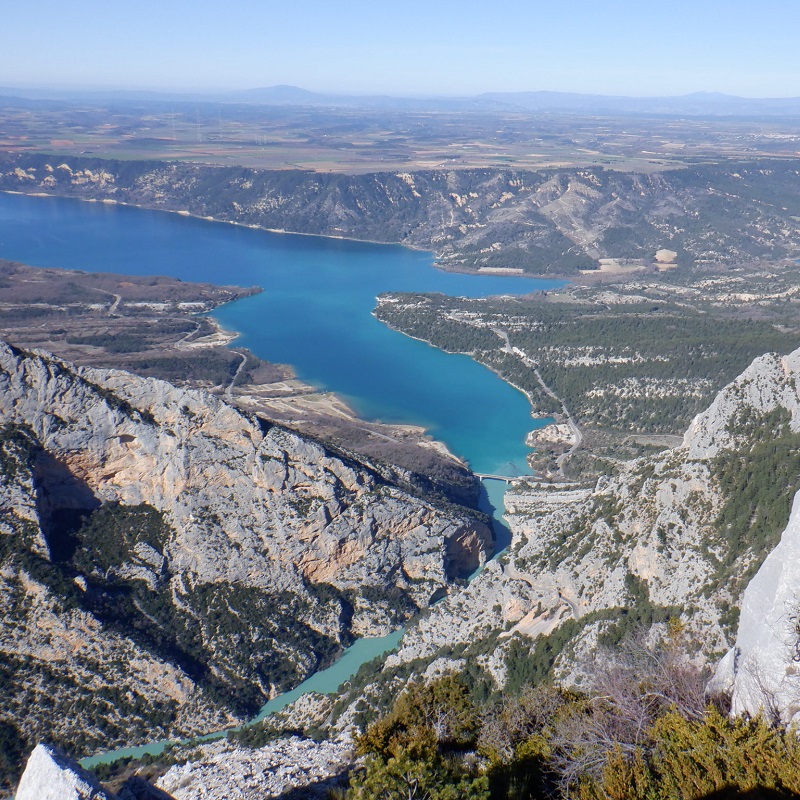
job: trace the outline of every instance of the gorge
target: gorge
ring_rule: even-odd
[[[516,482],[506,501],[513,536],[511,548],[500,561],[493,562],[467,587],[448,586],[447,597],[418,617],[402,639],[398,650],[383,663],[370,665],[351,681],[333,707],[323,702],[317,712],[302,705],[289,710],[287,719],[303,719],[308,726],[322,725],[330,735],[339,735],[386,712],[391,702],[416,675],[432,678],[450,671],[463,672],[477,686],[507,686],[553,674],[569,685],[580,685],[582,677],[578,664],[598,645],[622,640],[633,624],[664,626],[669,619],[680,619],[690,633],[703,639],[703,657],[713,662],[737,639],[738,601],[747,584],[780,537],[796,487],[792,480],[797,430],[797,354],[760,356],[737,378],[753,355],[744,349],[709,381],[702,361],[697,361],[701,372],[692,413],[711,403],[694,421],[681,443],[646,444],[644,457],[624,462],[613,454],[606,456],[607,474],[554,484],[528,477]],[[187,256],[185,277],[213,280],[224,263],[225,283],[260,284],[265,290],[262,296],[247,297],[213,312],[227,328],[245,330],[240,343],[267,357],[297,365],[300,377],[339,389],[348,401],[363,415],[406,422],[403,410],[409,404],[417,410],[412,422],[426,427],[478,471],[507,475],[529,474],[523,436],[534,426],[526,397],[465,357],[446,354],[380,326],[369,314],[378,294],[382,294],[382,318],[391,317],[392,304],[402,300],[406,317],[414,315],[413,324],[398,319],[395,327],[431,341],[436,340],[413,330],[427,306],[443,305],[450,329],[438,325],[441,319],[429,313],[424,323],[440,332],[440,343],[477,336],[491,342],[482,358],[513,379],[520,371],[520,363],[509,364],[513,343],[526,359],[524,347],[547,352],[548,344],[505,338],[506,350],[493,327],[510,319],[524,331],[525,325],[520,310],[533,317],[541,309],[517,307],[515,298],[486,302],[470,302],[485,293],[522,294],[538,284],[519,278],[500,277],[489,272],[473,277],[432,272],[428,255],[347,242],[278,236],[273,240],[284,253],[324,247],[341,256],[341,262],[329,270],[310,260],[300,262],[285,283],[262,280],[263,276],[275,277],[270,265],[260,261],[251,244],[268,234],[236,227],[223,227],[177,215],[160,215],[112,205],[82,204],[64,200],[7,196],[0,199],[2,231],[0,254],[36,263],[47,263],[91,269],[102,260],[102,268],[152,273],[143,244],[159,242],[161,225],[203,235],[201,248],[168,247],[169,272]],[[690,319],[702,338],[703,325],[713,326],[714,313],[726,318],[728,327],[719,326],[721,339],[737,327],[730,319],[757,303],[758,326],[751,327],[783,353],[793,348],[792,305],[795,291],[788,262],[776,272],[787,285],[771,295],[764,290],[732,292],[728,289],[735,281],[771,283],[773,277],[750,270],[740,277],[740,266],[712,280],[686,273],[677,274],[674,282],[642,280],[627,283],[621,279],[614,291],[566,290],[560,293],[562,305],[545,314],[548,324],[562,326],[570,305],[577,305],[591,317],[597,307],[607,316],[616,305],[623,307],[610,316],[625,316],[625,324],[640,331],[642,318],[655,327],[655,339],[676,324]],[[659,370],[668,371],[666,356],[658,349],[629,352],[626,342],[620,341],[621,353],[602,353],[603,342],[570,341],[569,365],[558,361],[556,367],[596,367],[616,359],[633,373],[643,361],[653,361]],[[578,202],[597,203],[605,187],[597,187],[598,196],[575,183],[592,179],[583,174],[570,179],[566,188],[557,181],[549,184],[545,192],[565,192],[550,210],[559,225],[575,224]],[[419,574],[398,577],[390,564],[383,588],[402,592],[416,609],[425,606],[450,579],[446,567],[436,567],[437,580],[415,584]],[[336,461],[352,457],[346,453],[325,453],[278,425],[265,431],[260,423],[248,436],[258,452],[277,437],[285,451],[311,452],[310,462],[319,463],[330,456]],[[371,596],[366,603],[357,601],[346,633],[386,632],[392,604]],[[134,541],[134,558],[130,564],[110,565],[112,571],[123,567],[124,577],[156,586],[160,576],[152,571],[157,557],[166,554],[150,542]],[[287,509],[288,519],[312,517],[325,529],[337,515],[321,510],[332,498],[323,491],[309,494],[307,485],[294,484],[294,515]],[[94,200],[105,191],[111,192],[120,174],[102,177],[95,166],[75,184],[76,171],[70,169],[72,192]],[[761,232],[749,238],[744,234],[715,253],[716,262],[745,257],[758,239],[758,247],[777,252]],[[759,709],[758,695],[734,667],[719,678],[753,712]],[[105,374],[97,384],[140,409],[131,399],[138,396],[138,381]],[[668,183],[675,176],[639,182],[613,178],[614,187],[636,185],[650,199],[657,197],[663,212]],[[340,290],[359,292],[359,312],[368,323],[356,336],[351,336],[356,307],[341,303]],[[118,248],[115,232],[118,219],[143,219],[143,225]],[[9,437],[8,456],[24,474],[24,433]],[[306,564],[313,581],[329,582],[325,559],[312,554]],[[743,649],[760,640],[753,631],[755,611],[747,611],[748,629],[738,631]],[[355,493],[357,506],[362,489],[383,495],[373,487],[383,484],[375,477],[358,479],[350,487]],[[122,492],[122,499],[159,508],[165,504],[161,495],[131,496]],[[461,295],[457,302],[396,293],[420,290]],[[742,529],[742,513],[738,503],[751,503],[757,511],[752,528]],[[156,537],[165,535],[179,554],[188,547],[181,539],[187,531],[167,535],[155,525]],[[224,776],[230,745],[224,742],[214,754],[220,773]],[[372,259],[379,250],[388,274],[373,284],[376,263]],[[779,671],[787,666],[784,652],[764,661],[767,668]],[[719,361],[716,350],[724,348],[724,341],[702,352],[712,367]],[[498,400],[493,390],[473,395],[473,387],[482,383],[509,393]],[[314,601],[334,608],[338,597],[325,591]],[[792,252],[790,227],[781,228],[788,244],[777,254],[785,258]],[[170,791],[195,769],[188,763],[183,773],[171,777]],[[42,357],[10,352],[8,374],[18,371],[13,359]],[[231,252],[241,255],[249,270],[234,270]],[[772,601],[777,615],[791,588],[782,587],[783,594]],[[463,202],[452,201],[464,214],[471,195],[455,193]],[[752,473],[780,476],[776,482],[751,480]],[[16,185],[30,183],[31,167],[24,167]],[[470,537],[467,549],[474,554],[461,566],[474,565],[475,539]],[[162,167],[148,170],[146,191],[153,190],[152,180]],[[423,184],[401,178],[402,184],[416,192]],[[667,307],[659,292],[672,292],[674,304]],[[375,341],[389,348],[382,354],[369,351]],[[702,303],[714,293],[708,286],[721,285],[717,299]],[[442,525],[452,520],[453,509],[443,509]],[[399,361],[387,361],[385,353],[406,353]],[[115,472],[103,472],[99,477],[113,485]],[[764,217],[752,218],[753,226],[773,224]],[[114,252],[121,253],[126,263],[110,263]],[[43,551],[44,545],[34,536],[29,546]],[[212,244],[217,231],[222,231],[223,246]],[[212,415],[229,413],[211,402]],[[43,235],[39,208],[49,220]],[[741,462],[755,465],[749,472],[736,469]],[[36,506],[30,495],[20,503],[31,509]],[[230,517],[239,518],[244,512],[230,507]],[[792,548],[791,526],[786,535],[786,548]],[[310,468],[292,463],[295,470],[306,474]],[[474,349],[459,346],[452,348],[475,355]],[[415,282],[421,273],[428,276],[423,286]],[[239,664],[213,665],[235,671]],[[222,524],[223,535],[232,539],[232,531]],[[537,285],[542,289],[555,289],[558,283]],[[464,381],[454,378],[464,364]],[[366,463],[368,475],[381,472]],[[178,588],[177,599],[185,604],[182,588]],[[703,283],[704,299],[694,294]],[[719,232],[721,244],[728,234],[724,228]],[[358,548],[368,536],[358,533]],[[171,520],[177,511],[166,503]],[[325,655],[327,644],[322,641],[319,655]],[[352,276],[352,286],[343,281],[344,275]],[[218,716],[218,723],[234,722],[242,718],[223,720]],[[782,696],[787,697],[795,691],[791,685]],[[387,370],[387,363],[398,365],[394,372]],[[79,528],[79,539],[91,533]],[[330,637],[331,629],[322,625],[324,635]],[[646,391],[633,399],[646,401]],[[340,629],[339,646],[347,640]],[[132,420],[138,425],[148,422],[145,418]],[[399,561],[404,563],[409,553],[401,553]],[[144,413],[156,414],[146,403]],[[407,257],[415,266],[400,264]],[[301,316],[298,310],[305,307],[309,315]],[[104,502],[118,499],[111,492]],[[285,437],[292,439],[292,447],[286,447]],[[70,374],[71,366],[58,367]],[[211,529],[219,523],[210,517]],[[374,573],[382,574],[376,561]],[[230,430],[238,430],[239,418]],[[333,499],[342,502],[334,489]],[[168,571],[174,562],[170,553]],[[674,435],[676,430],[659,431]],[[334,582],[342,578],[332,573]],[[60,423],[51,426],[56,433]]]
[[[433,272],[428,256],[400,249],[264,234],[166,215],[63,201],[0,195],[0,235],[2,254],[46,265],[57,264],[88,269],[129,269],[134,273],[169,273],[187,278],[218,277],[221,262],[232,265],[223,271],[227,278],[243,283],[266,282],[265,292],[244,299],[262,301],[249,308],[232,303],[213,312],[229,327],[245,331],[242,343],[275,360],[291,360],[304,378],[327,383],[329,388],[339,388],[342,377],[346,380],[344,395],[360,412],[378,414],[395,422],[425,423],[457,453],[469,459],[476,469],[503,474],[526,473],[524,434],[542,421],[532,420],[526,398],[488,371],[464,357],[450,356],[384,328],[368,314],[380,286],[440,286],[470,294],[495,288],[524,290],[556,284],[485,276],[476,277]],[[83,747],[95,748],[102,742],[139,744],[173,730],[185,733],[204,733],[246,718],[245,706],[231,712],[215,701],[203,712],[202,690],[194,703],[199,710],[178,721],[167,714],[148,736],[144,734],[144,718],[129,729],[127,743],[111,718],[97,731],[88,716],[84,720]],[[141,497],[129,495],[136,480],[124,480],[123,493],[93,488],[83,492],[87,505],[70,495],[70,483],[66,482],[62,498],[50,502],[62,514],[64,507],[85,514],[102,504],[122,502],[119,512],[112,506],[102,506],[99,513],[122,515],[120,530],[126,530],[125,508],[131,504],[147,517],[153,507],[174,523],[175,510],[165,506],[174,478],[165,477],[163,498],[150,497],[150,488]],[[142,579],[151,591],[165,591],[164,577],[184,570],[165,561],[164,543],[173,535],[166,529],[156,534],[155,544],[130,543],[145,554],[131,555],[137,565],[122,571],[133,569],[134,585]],[[414,607],[424,607],[437,588],[431,585],[409,604],[398,595],[385,609],[389,617],[363,624],[355,621],[333,637],[342,645],[351,637],[384,633]],[[41,431],[29,439],[26,432],[34,419],[24,412],[21,417],[6,414],[10,446],[25,464],[25,452],[53,451]],[[70,450],[97,449],[107,482],[122,473],[108,465],[118,457],[104,452],[105,446],[99,440],[94,446],[85,442],[57,447],[59,464]],[[331,648],[324,638],[333,632],[328,630],[297,672],[300,677],[330,658]],[[213,528],[222,519],[238,519],[246,530],[264,529],[264,523],[243,524],[242,510],[223,514],[216,510],[201,513]],[[75,569],[68,554],[53,552],[71,545],[46,542],[40,547],[45,558],[65,559],[67,576]],[[144,596],[134,602],[146,610],[141,624],[149,617],[162,620],[149,635],[159,639],[158,626],[168,624]],[[155,671],[171,670],[169,648],[186,649],[189,640],[156,647],[166,662]],[[178,663],[178,680],[191,695],[197,677]],[[119,441],[138,449],[142,434],[125,430]],[[95,668],[85,664],[73,669],[74,680],[85,681]],[[34,493],[29,500],[52,491],[38,478],[31,478]],[[55,370],[53,376],[71,374],[55,361],[41,362],[45,372]],[[69,403],[60,411],[40,409],[34,413],[55,413],[55,419],[69,419]],[[461,565],[443,579],[474,570],[478,561]],[[118,377],[115,392],[130,391],[132,378]],[[377,523],[377,531],[388,532],[394,512],[386,511],[386,518]],[[186,421],[195,427],[199,411],[189,401]],[[328,584],[332,578],[312,571],[303,579]],[[14,358],[28,358],[8,352],[7,375],[15,374]],[[316,502],[307,493],[296,501],[297,509]],[[239,585],[245,573],[221,581],[227,585]],[[401,559],[410,578],[414,572],[407,555]],[[288,688],[299,679],[287,677],[281,688]],[[157,471],[165,468],[163,452],[157,459]],[[277,688],[263,683],[260,690],[268,694]],[[203,580],[209,586],[222,578],[206,576]],[[90,474],[95,469],[83,464],[80,475]],[[44,515],[39,523],[45,531],[51,524]],[[237,691],[239,704],[246,701],[241,685]],[[381,602],[377,595],[365,605],[365,609]],[[36,724],[34,719],[25,736],[35,735]],[[110,562],[104,567],[114,573],[121,567]],[[6,386],[7,400],[19,393]],[[130,717],[142,713],[129,707],[125,713]],[[319,461],[323,451],[314,450],[312,460]],[[59,742],[68,737],[66,730],[57,734]],[[329,528],[329,512],[320,524]],[[119,400],[123,414],[129,400]],[[75,405],[82,408],[86,401],[75,398]],[[68,698],[72,692],[65,687],[60,691]],[[142,229],[136,230],[134,220],[141,220]],[[149,410],[141,420],[147,428]],[[91,602],[85,611],[96,614]],[[186,605],[186,599],[181,599],[175,609]],[[385,506],[388,498],[374,498]],[[211,609],[202,607],[200,619]],[[384,569],[375,562],[376,575]],[[266,250],[259,240],[269,239]],[[495,492],[494,504],[502,505]],[[42,390],[50,378],[43,377]],[[304,603],[310,599],[303,589]],[[96,419],[91,426],[103,425]],[[57,679],[63,681],[69,670]],[[131,407],[142,407],[138,400]],[[209,653],[200,658],[208,662]],[[232,664],[223,668],[230,673]],[[386,562],[385,554],[377,561]],[[193,235],[201,241],[192,243]],[[117,429],[118,421],[109,423]]]

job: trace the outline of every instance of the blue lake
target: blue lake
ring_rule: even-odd
[[[267,360],[293,365],[300,379],[343,396],[361,415],[371,419],[422,425],[480,473],[526,474],[526,432],[541,424],[531,418],[529,405],[524,395],[466,356],[447,354],[387,328],[372,316],[376,295],[388,291],[420,291],[474,297],[496,294],[523,294],[560,285],[559,281],[447,273],[433,268],[433,255],[398,246],[369,244],[336,239],[272,233],[166,213],[66,199],[0,194],[0,257],[37,265],[141,275],[158,274],[199,281],[263,287],[264,293],[217,308],[214,314],[225,327],[242,333],[237,342]]]
[[[523,294],[564,284],[560,281],[446,273],[433,268],[433,255],[401,247],[267,232],[158,212],[57,198],[38,198],[0,193],[0,257],[34,265],[141,275],[170,275],[184,280],[263,287],[264,293],[223,306],[213,313],[225,327],[242,333],[237,342],[267,360],[291,364],[302,380],[343,396],[362,416],[388,422],[422,425],[479,472],[508,475],[527,473],[525,435],[545,421],[531,419],[530,407],[524,395],[466,356],[447,354],[389,329],[372,317],[376,295],[388,291],[440,292],[455,296],[481,297],[496,294]],[[400,629],[386,638],[358,640],[330,669],[318,673],[291,692],[267,703],[258,718],[281,708],[304,691],[333,692],[366,661],[394,647],[403,633]],[[505,483],[487,480],[481,507],[494,515],[498,547],[505,547],[510,536],[500,520]],[[83,762],[87,767],[131,755],[162,752],[166,741],[98,755]]]

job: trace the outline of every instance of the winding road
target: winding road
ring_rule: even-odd
[[[247,362],[247,355],[237,350],[231,350],[231,352],[236,353],[242,359],[230,382],[224,392],[225,398],[230,401],[232,398],[233,389],[240,374]]]
[[[555,460],[561,477],[565,477],[563,473],[563,464],[581,447],[583,440],[583,435],[562,398],[557,395],[542,377],[537,365],[524,351],[512,345],[507,331],[493,327],[493,332],[504,340],[503,352],[515,356],[532,370],[543,391],[560,405],[564,416],[573,435],[573,443],[569,450],[562,454]]]

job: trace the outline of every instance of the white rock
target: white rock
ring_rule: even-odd
[[[114,800],[114,796],[104,790],[95,777],[81,768],[78,764],[67,757],[59,749],[39,743],[30,756],[15,796],[16,800]]]
[[[771,552],[745,590],[741,610],[736,644],[720,662],[711,688],[732,693],[732,714],[748,713],[754,715],[762,712],[769,716],[779,716],[787,724],[800,717],[800,638],[798,623],[800,608],[800,492],[795,497],[790,520],[777,547]]]
[[[201,747],[199,760],[180,766],[172,767],[158,782],[158,786],[177,800],[266,800],[279,797],[289,791],[304,788],[309,797],[328,797],[326,784],[351,768],[353,763],[353,743],[346,741],[317,743],[311,740],[290,737],[270,743],[262,748],[252,750],[234,747],[225,740]]]

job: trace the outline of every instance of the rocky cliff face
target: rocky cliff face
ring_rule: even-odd
[[[769,719],[789,724],[796,722],[800,713],[800,569],[800,496],[796,494],[790,519],[778,545],[769,555],[747,587],[742,600],[741,613],[735,644],[720,662],[712,684],[713,689],[731,693],[733,713],[755,715],[762,713]]]
[[[504,685],[554,672],[565,681],[581,683],[579,656],[599,644],[615,642],[637,623],[652,624],[679,617],[698,638],[705,657],[710,660],[736,640],[720,667],[715,685],[733,692],[734,711],[767,711],[788,721],[796,717],[800,704],[797,663],[797,597],[800,592],[797,552],[800,533],[800,499],[788,510],[798,490],[800,435],[800,350],[787,356],[763,355],[719,394],[708,410],[696,417],[679,447],[622,466],[618,473],[589,486],[517,483],[506,499],[513,537],[511,548],[468,585],[420,615],[380,670],[334,706],[335,727],[342,729],[361,720],[366,707],[381,708],[414,674],[428,678],[455,669]],[[235,785],[247,796],[272,795],[312,775],[323,783],[348,765],[347,744],[317,747],[288,739],[255,751],[238,750],[229,741],[207,746],[201,757],[168,771],[160,785],[176,797],[199,798],[209,785],[213,796],[226,796]],[[45,547],[49,542],[33,537],[31,547]],[[735,610],[742,605],[738,626]]]
[[[510,549],[461,591],[450,595],[412,625],[373,683],[357,690],[378,705],[390,685],[395,693],[409,675],[444,668],[469,669],[498,685],[554,671],[565,680],[580,682],[579,656],[599,643],[613,644],[638,624],[648,625],[676,617],[697,637],[706,658],[712,662],[732,644],[737,629],[738,609],[745,595],[736,648],[727,661],[736,676],[735,708],[753,711],[753,684],[743,666],[749,658],[761,683],[793,715],[800,692],[796,692],[796,597],[800,587],[794,568],[798,515],[786,526],[800,471],[800,350],[788,356],[763,355],[719,394],[708,410],[696,417],[679,447],[620,466],[617,474],[602,478],[593,486],[539,484],[519,480],[505,498],[513,538]],[[359,718],[351,706],[339,720],[342,727]],[[759,566],[761,571],[744,593]]]
[[[270,171],[150,162],[132,162],[27,154],[13,157],[0,164],[0,189],[101,199],[178,211],[272,229],[402,243],[436,251],[443,264],[460,269],[511,268],[533,273],[565,274],[597,266],[600,258],[641,260],[642,265],[654,263],[657,252],[669,249],[682,262],[734,263],[753,256],[774,259],[797,253],[798,223],[789,210],[771,201],[780,192],[787,208],[797,201],[797,163],[771,162],[699,167],[652,174],[627,174],[594,168],[533,171],[489,169],[442,170],[360,175],[321,174],[302,171]]]
[[[491,549],[491,533],[482,522],[463,509],[436,506],[406,493],[364,464],[260,418],[244,415],[213,396],[116,371],[78,368],[43,353],[24,352],[4,344],[0,346],[0,424],[2,428],[2,566],[0,584],[9,613],[0,627],[0,646],[9,669],[4,682],[3,724],[27,741],[50,724],[56,740],[72,742],[78,751],[171,734],[211,731],[246,715],[274,692],[294,684],[328,660],[354,636],[383,633],[420,607],[460,572],[475,568]]]

